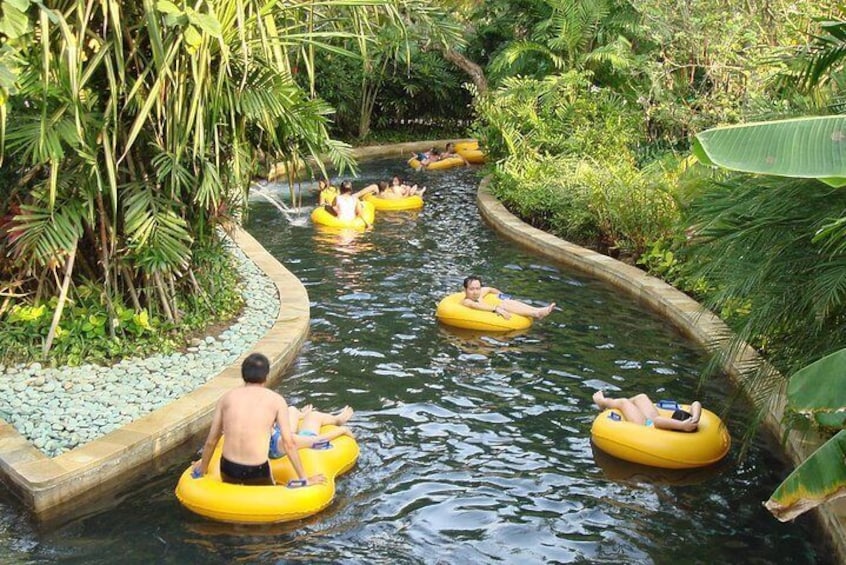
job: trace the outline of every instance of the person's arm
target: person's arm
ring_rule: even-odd
[[[344,435],[354,437],[351,431],[347,426],[341,426],[327,433],[316,436],[306,436],[298,434],[294,434],[294,441],[298,448],[311,448],[314,444],[322,442],[328,442]]]
[[[326,482],[326,477],[322,474],[318,474],[308,477],[306,475],[289,425],[288,416],[288,406],[284,399],[280,395],[279,400],[279,405],[276,415],[276,422],[280,430],[280,441],[299,479],[306,481],[306,485],[322,484]]]
[[[472,309],[494,313],[501,316],[505,319],[510,319],[511,316],[509,312],[499,305],[495,306],[481,300],[481,299],[477,302],[467,298],[463,298],[462,304]]]
[[[361,198],[369,194],[378,194],[378,185],[372,184],[363,188],[354,194],[357,198]]]
[[[216,406],[211,426],[205,443],[203,447],[201,459],[194,464],[193,474],[196,476],[204,476],[208,471],[209,463],[215,448],[222,434],[222,421],[223,403],[224,399],[221,399]]]

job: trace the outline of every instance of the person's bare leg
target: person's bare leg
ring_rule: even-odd
[[[649,419],[653,420],[660,415],[651,399],[646,394],[640,393],[630,399],[635,406]]]
[[[600,409],[616,409],[620,411],[625,419],[633,423],[643,425],[646,421],[647,417],[630,399],[617,399],[605,397],[603,391],[597,391],[593,396],[594,401]]]
[[[297,407],[289,405],[288,411],[289,423],[290,430],[294,433],[297,431],[301,417],[302,417],[302,413]]]
[[[346,406],[337,414],[329,414],[314,410],[306,414],[300,426],[300,431],[309,431],[315,433],[319,433],[321,427],[325,425],[331,425],[342,426],[351,418],[354,413],[353,408]]]
[[[505,299],[500,302],[501,306],[510,313],[541,319],[550,314],[556,303],[552,303],[544,307],[540,308],[529,305],[521,301],[512,299]]]

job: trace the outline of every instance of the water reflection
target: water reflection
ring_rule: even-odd
[[[314,249],[320,253],[330,255],[335,254],[352,255],[373,249],[373,244],[367,238],[367,233],[363,231],[349,228],[336,228],[320,225],[314,226]]]
[[[440,323],[439,330],[439,336],[454,346],[465,355],[481,355],[485,357],[492,353],[517,344],[516,338],[527,335],[529,329],[493,333],[447,326]],[[525,341],[519,343],[524,346]]]
[[[689,469],[665,469],[647,466],[622,460],[608,454],[591,444],[594,460],[607,479],[619,482],[672,485],[681,486],[701,484],[716,477],[726,470],[727,465],[733,464],[730,457],[708,467]]]

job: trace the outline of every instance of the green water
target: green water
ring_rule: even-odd
[[[418,213],[379,214],[375,231],[358,235],[319,231],[301,216],[286,218],[272,205],[257,199],[246,228],[307,285],[311,303],[311,337],[278,389],[294,404],[309,402],[328,410],[350,404],[358,410],[352,424],[363,450],[357,466],[339,479],[336,500],[328,510],[306,521],[267,527],[216,524],[181,509],[171,492],[198,442],[165,458],[150,479],[108,497],[67,523],[37,528],[12,500],[0,501],[0,558],[3,562],[328,563],[520,563],[569,562],[655,563],[685,562],[824,563],[831,561],[810,516],[788,525],[777,522],[761,505],[788,471],[767,438],[757,438],[747,458],[739,461],[736,447],[718,467],[691,471],[662,471],[621,462],[593,451],[588,434],[596,411],[590,396],[600,387],[617,395],[644,391],[656,398],[699,399],[717,412],[732,391],[726,379],[716,378],[699,390],[698,376],[707,359],[664,323],[605,285],[556,266],[497,237],[479,218],[474,196],[478,181],[472,168],[413,176],[429,186],[426,207]],[[554,299],[561,309],[520,336],[486,336],[439,327],[433,309],[441,297],[460,288],[462,278],[471,272],[513,295],[541,304]],[[356,186],[403,171],[394,160],[368,163]],[[739,408],[728,422],[734,437],[743,432],[743,412]]]

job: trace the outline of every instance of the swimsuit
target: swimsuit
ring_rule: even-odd
[[[338,211],[337,217],[343,221],[351,221],[356,218],[357,200],[353,195],[339,195],[335,201]]]
[[[224,456],[220,458],[220,473],[223,482],[228,483],[255,486],[275,485],[269,464],[266,460],[263,464],[257,465],[245,465],[227,460]]]
[[[297,435],[309,437],[317,437],[318,434],[312,431],[308,430],[304,430],[297,432]]]

